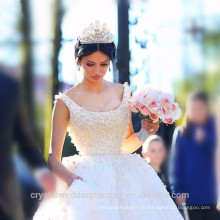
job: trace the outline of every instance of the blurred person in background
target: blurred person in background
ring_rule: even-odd
[[[166,160],[167,156],[167,152],[164,141],[163,140],[160,136],[156,135],[152,135],[145,141],[142,147],[142,151],[141,153],[142,155],[145,159],[153,168],[160,178],[166,187],[166,188],[170,195],[171,194],[170,191],[168,181],[167,174],[162,165]]]
[[[217,208],[220,212],[220,97],[218,102],[217,109],[217,115],[216,113],[217,119],[217,133],[218,141],[216,157],[217,170],[217,174],[218,190],[218,199]]]
[[[0,116],[1,114],[0,121],[0,219],[9,220],[19,220],[30,219],[33,215],[33,213],[37,207],[31,207],[35,204],[32,198],[27,193],[31,188],[34,181],[29,184],[23,177],[24,177],[28,180],[27,175],[25,176],[25,170],[21,169],[19,173],[24,175],[20,178],[16,170],[18,171],[20,163],[16,163],[16,168],[14,161],[14,151],[13,144],[16,143],[18,148],[18,152],[33,172],[33,177],[35,174],[36,179],[45,191],[49,191],[52,192],[55,186],[55,180],[52,173],[49,170],[47,164],[42,155],[30,132],[27,121],[24,114],[20,83],[13,77],[0,70]]]
[[[210,115],[209,106],[209,99],[207,94],[201,91],[190,94],[188,97],[186,105],[186,113],[182,125],[176,128],[174,133],[171,153],[170,168],[170,184],[172,193],[178,193],[182,195],[181,198],[176,198],[176,203],[180,206],[186,203],[188,210],[190,220],[215,220],[220,219],[220,212],[216,209],[217,197],[217,191],[215,169],[215,164],[216,136],[215,118]]]

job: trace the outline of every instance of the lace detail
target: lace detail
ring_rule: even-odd
[[[77,104],[68,96],[64,93],[60,93],[57,95],[55,95],[55,100],[60,99],[65,103],[68,108],[70,112],[70,117],[67,130],[71,138],[71,142],[75,145],[80,155],[113,155],[122,154],[122,145],[124,140],[126,136],[129,123],[129,115],[130,113],[128,101],[131,95],[130,87],[126,81],[123,85],[124,87],[123,97],[121,103],[119,107],[113,110],[100,112],[90,111],[82,107]]]

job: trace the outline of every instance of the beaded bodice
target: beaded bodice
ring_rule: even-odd
[[[71,138],[71,142],[75,145],[80,155],[115,155],[123,153],[122,150],[122,144],[125,139],[128,130],[129,122],[129,116],[130,112],[129,107],[128,100],[131,94],[130,87],[126,81],[123,85],[124,87],[124,91],[122,101],[119,107],[113,110],[101,112],[96,112],[87,110],[76,103],[67,95],[64,93],[60,93],[57,95],[55,95],[55,100],[60,99],[65,103],[68,108],[70,112],[70,116],[67,130]]]

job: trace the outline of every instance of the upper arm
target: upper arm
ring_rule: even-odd
[[[181,146],[182,140],[180,138],[180,127],[177,127],[174,132],[173,137],[171,149],[171,153],[170,156],[171,161],[170,161],[172,165],[177,170],[181,167],[183,167],[183,153],[182,144]]]
[[[126,137],[127,138],[134,133],[134,131],[132,121],[132,113],[130,109],[129,110],[129,124],[127,132]],[[120,90],[121,96],[122,99],[123,97],[124,86],[121,84],[119,84],[119,87],[122,87],[120,88],[121,92]]]
[[[132,121],[131,112],[129,109],[129,123],[128,130],[126,135],[126,139],[127,138],[134,133]]]
[[[219,97],[217,108],[217,112],[216,116],[217,120],[217,132],[218,142],[218,146],[220,149],[220,99]]]
[[[173,136],[171,152],[169,160],[168,169],[169,176],[168,177],[172,192],[177,193],[182,193],[184,190],[183,170],[184,166],[183,161],[183,154],[181,144],[180,136],[180,132],[179,127],[177,127],[174,132]]]
[[[64,141],[65,140],[66,132],[68,125],[69,117],[70,115],[69,110],[65,103],[61,100],[58,99],[55,103],[52,114],[52,126],[51,135],[50,150],[50,154],[51,154],[57,158],[59,160],[61,160],[62,153]]]

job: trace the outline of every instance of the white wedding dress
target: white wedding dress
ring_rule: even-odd
[[[87,110],[77,104],[64,93],[60,93],[54,97],[61,100],[68,106],[70,113],[70,117],[68,127],[68,131],[72,141],[80,154],[63,158],[62,163],[74,173],[83,178],[83,181],[76,179],[68,189],[65,184],[60,182],[57,192],[56,198],[48,199],[44,200],[35,214],[34,220],[42,220],[46,219],[57,220],[135,220],[183,220],[183,219],[177,208],[157,174],[153,169],[140,155],[127,153],[122,151],[122,143],[126,135],[129,122],[129,107],[128,100],[131,94],[129,85],[125,81],[123,98],[119,107],[113,110],[105,112],[95,112]]]

